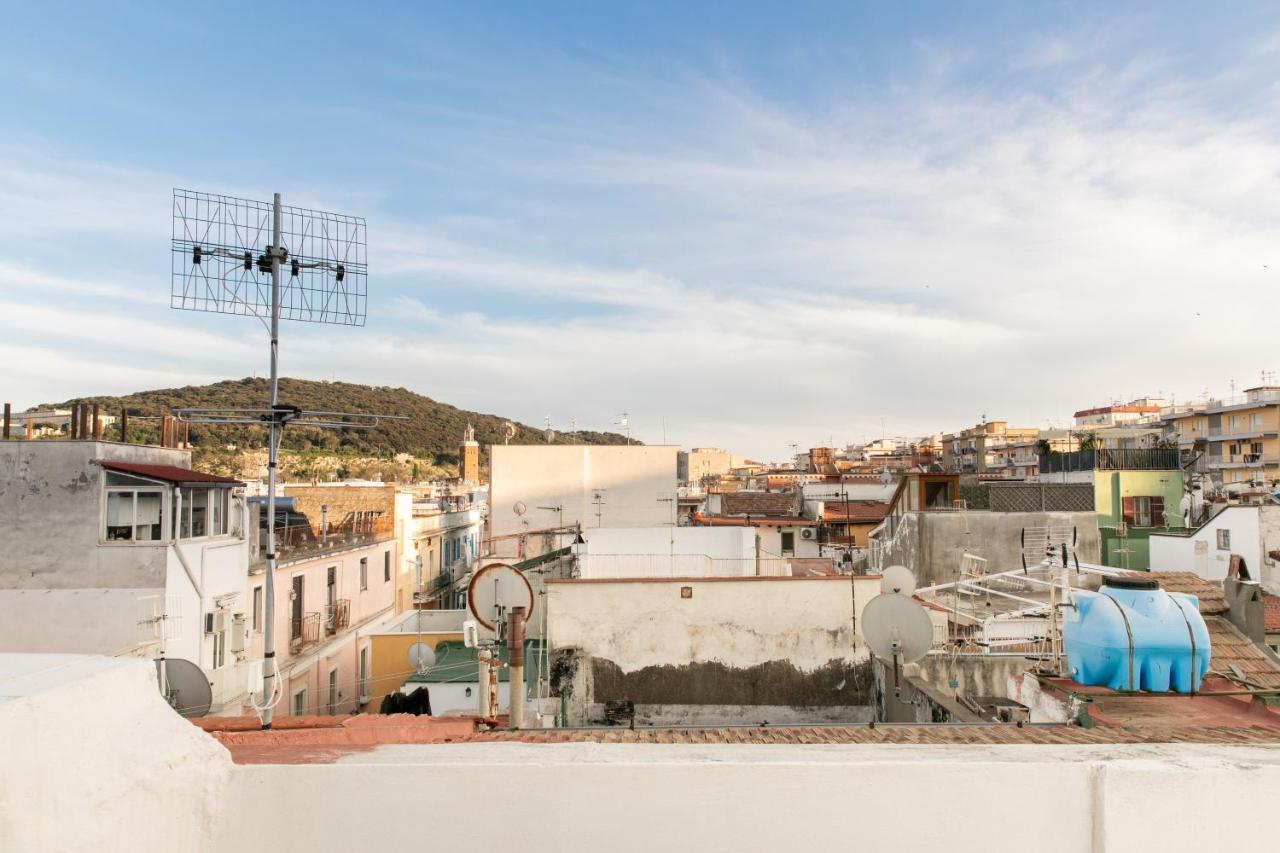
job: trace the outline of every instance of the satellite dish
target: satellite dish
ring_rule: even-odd
[[[527,511],[527,505],[522,501],[517,501],[513,504],[512,511],[518,516],[523,516]]]
[[[514,423],[510,421],[505,421],[501,428],[504,444],[509,442],[517,434],[517,429]]]
[[[534,593],[525,575],[507,563],[493,563],[484,567],[473,575],[467,590],[467,606],[471,613],[482,626],[496,632],[499,620],[504,620],[507,613],[514,607],[525,606],[526,621],[532,613],[534,604]]]
[[[907,567],[900,565],[894,565],[886,568],[882,575],[880,587],[881,593],[886,594],[898,593],[909,596],[915,591],[916,585],[914,575]]]
[[[436,661],[436,655],[433,647],[425,643],[419,642],[412,643],[408,650],[408,659],[409,663],[415,670],[420,671],[424,670],[434,665]]]
[[[189,718],[201,717],[209,712],[212,702],[212,693],[209,681],[199,666],[185,659],[170,659],[160,658],[155,661],[161,694],[181,716]]]
[[[556,432],[549,428],[544,431],[544,438],[548,444],[554,443],[556,436]]]
[[[867,603],[862,615],[862,633],[868,645],[876,656],[886,661],[909,663],[917,661],[926,655],[933,643],[933,624],[924,608],[914,599],[902,594],[880,594]]]

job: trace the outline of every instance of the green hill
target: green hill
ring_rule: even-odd
[[[291,427],[286,431],[284,447],[292,450],[391,457],[402,452],[448,465],[457,464],[458,450],[466,425],[471,422],[481,446],[502,443],[503,416],[466,411],[402,388],[284,378],[280,379],[280,402],[305,409],[407,416],[407,421],[384,421],[376,430],[328,430]],[[180,408],[265,407],[268,397],[268,380],[244,378],[200,386],[145,391],[118,397],[87,397],[36,408],[64,407],[73,403],[98,403],[106,414],[118,415],[122,409],[138,419],[130,420],[129,439],[135,442],[158,440],[159,421],[147,420]],[[190,425],[190,442],[197,448],[233,444],[243,448],[258,448],[265,444],[265,428],[253,426]],[[556,435],[555,444],[623,444],[627,439],[615,433],[580,431],[571,436]],[[546,442],[542,429],[515,422],[516,428],[513,444]],[[110,438],[119,437],[109,428]]]

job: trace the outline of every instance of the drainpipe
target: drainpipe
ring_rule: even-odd
[[[487,719],[493,716],[489,700],[490,693],[489,686],[492,655],[489,650],[480,650],[477,655],[478,671],[478,716],[483,719]]]
[[[512,607],[509,617],[507,636],[508,640],[508,649],[510,710],[509,715],[511,730],[523,729],[525,697],[524,672],[524,649],[526,608],[522,606]]]

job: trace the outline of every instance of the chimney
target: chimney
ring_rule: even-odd
[[[11,403],[5,402],[3,410],[3,417],[2,438],[6,440],[11,437]]]
[[[102,438],[102,426],[100,414],[100,406],[97,402],[92,405],[92,434],[94,439],[100,441]]]
[[[90,413],[90,407],[87,402],[81,405],[79,421],[79,427],[80,431],[79,438],[83,440],[90,438],[91,436],[89,421]]]
[[[524,720],[524,708],[526,696],[524,669],[524,650],[526,607],[517,606],[510,609],[507,634],[508,642],[509,687],[510,706],[509,715],[510,729],[517,730],[523,728]]]
[[[127,410],[123,406],[121,409],[120,416],[119,439],[121,443],[128,443],[128,417]]]
[[[79,404],[72,404],[70,411],[69,437],[73,439],[78,438],[79,430],[79,415],[80,409]]]

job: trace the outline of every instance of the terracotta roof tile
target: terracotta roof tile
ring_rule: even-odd
[[[876,522],[882,521],[887,514],[890,506],[888,502],[869,500],[849,500],[847,504],[847,516],[851,521]],[[823,503],[823,521],[843,521],[846,517],[846,501],[836,499]]]
[[[1280,689],[1280,668],[1264,652],[1223,617],[1206,617],[1212,647],[1210,669],[1225,676],[1235,675],[1232,665],[1252,684],[1262,688]]]
[[[1265,622],[1265,629],[1267,633],[1280,632],[1280,597],[1268,594],[1264,594]]]
[[[1200,612],[1206,616],[1226,613],[1228,609],[1224,591],[1220,584],[1205,579],[1191,572],[1162,571],[1137,574],[1148,576],[1158,581],[1163,590],[1194,595],[1198,598]]]
[[[725,515],[769,515],[784,516],[793,514],[795,510],[795,495],[791,492],[736,492],[723,494],[721,501],[721,512]]]

